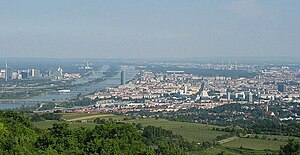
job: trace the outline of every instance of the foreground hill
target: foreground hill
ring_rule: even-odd
[[[21,114],[10,111],[0,111],[0,154],[77,154],[140,154],[187,154],[187,151],[196,150],[200,147],[185,140],[180,136],[175,135],[170,131],[152,126],[148,126],[143,128],[139,127],[139,128],[132,124],[120,123],[112,121],[107,121],[98,119],[96,126],[91,128],[70,128],[67,123],[54,123],[52,127],[45,130],[35,128],[29,120],[28,118]]]
[[[24,115],[14,112],[6,111],[0,113],[0,154],[213,154],[278,154],[281,150],[281,154],[292,154],[291,152],[299,151],[299,138],[293,137],[269,135],[255,135],[251,134],[241,135],[238,128],[214,126],[203,124],[183,122],[170,121],[163,119],[133,119],[126,116],[107,114],[78,114],[72,113],[66,114],[40,113],[28,114]],[[296,140],[289,141],[291,138]]]

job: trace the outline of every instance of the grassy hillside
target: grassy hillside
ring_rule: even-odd
[[[108,119],[110,118],[114,120],[121,120],[125,117],[123,116],[122,116],[111,114],[94,114],[82,113],[78,114],[74,113],[65,113],[67,114],[63,114],[62,118],[63,118],[67,121],[72,121],[89,120],[93,120],[97,118]]]
[[[227,143],[222,144],[222,146],[230,148],[241,148],[257,150],[279,150],[281,145],[285,145],[287,142],[280,141],[268,140],[258,139],[246,138],[239,138],[235,140]]]
[[[138,119],[134,120],[130,120],[126,122],[133,123],[140,123],[144,126],[151,125],[158,127],[161,127],[165,129],[171,130],[173,133],[181,135],[187,140],[192,141],[199,142],[199,143],[207,141],[211,141],[215,139],[218,136],[226,134],[228,132],[216,131],[215,131],[211,129],[215,126],[201,124],[184,122],[180,122],[170,121],[163,119],[157,119],[159,120],[153,119]]]
[[[299,140],[299,138],[295,137],[282,136],[268,135],[258,135],[259,137],[258,139],[254,139],[255,135],[250,135],[250,138],[244,138],[234,137],[228,138],[228,141],[224,140],[222,141],[227,141],[218,146],[210,148],[204,151],[190,152],[191,155],[195,154],[214,155],[223,152],[226,154],[235,155],[243,154],[248,155],[248,154],[259,155],[271,154],[277,152],[281,146],[287,144],[287,140],[293,138],[291,139]],[[200,142],[210,141],[214,140],[217,136],[228,134],[228,132],[215,131],[211,129],[216,126],[201,124],[184,122],[180,122],[170,121],[163,119],[138,119],[134,120],[130,120],[126,122],[133,123],[140,123],[144,126],[151,125],[164,128],[172,131],[176,134],[182,135],[186,139],[190,141]],[[266,139],[262,139],[262,137],[266,137]]]
[[[91,121],[97,118],[106,119],[106,120],[111,119],[115,120],[117,121],[122,120],[126,117],[124,116],[122,116],[110,114],[97,114],[79,113],[81,114],[75,113],[64,113],[63,115],[62,113],[62,118],[66,121],[48,120],[36,122],[33,122],[33,125],[38,128],[43,129],[51,128],[54,123],[65,122],[67,121],[71,129],[72,128],[81,127],[87,127],[91,128],[95,126],[96,126],[96,124],[92,122],[89,121]],[[86,121],[87,121],[89,122],[85,122]]]
[[[204,151],[192,152],[189,153],[192,155],[215,155],[219,153],[223,152],[224,155],[263,155],[275,153],[278,151],[260,150],[243,149],[239,148],[229,148],[221,146],[215,146],[217,147],[212,147]]]

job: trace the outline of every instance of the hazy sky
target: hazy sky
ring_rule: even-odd
[[[98,0],[0,0],[0,57],[22,57],[81,58],[153,58],[208,57],[221,56],[292,56],[300,57],[300,0],[294,0],[214,0]]]

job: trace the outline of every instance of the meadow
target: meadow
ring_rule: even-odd
[[[33,122],[33,125],[38,128],[43,129],[51,128],[54,123],[67,123],[71,128],[82,127],[92,128],[98,124],[92,122],[93,120],[97,118],[109,120],[110,119],[117,121],[120,121],[124,119],[126,117],[124,116],[109,114],[98,114],[80,113],[64,113],[63,112],[62,117],[64,121],[50,120],[41,121],[37,122]]]
[[[227,143],[222,144],[222,146],[230,148],[242,148],[256,150],[279,150],[280,148],[280,146],[284,145],[288,142],[281,141],[267,140],[260,139],[246,138],[238,138],[238,139],[231,141]]]
[[[212,130],[215,126],[194,123],[182,122],[169,121],[164,119],[155,119],[149,118],[151,119],[136,119],[127,121],[125,122],[132,123],[140,123],[144,126],[153,125],[151,126],[162,127],[163,129],[167,129],[170,130],[174,133],[180,135],[182,135],[185,139],[189,141],[193,141],[199,143],[207,141],[211,141],[215,139],[218,136],[226,134],[227,132],[218,131]]]
[[[255,150],[239,148],[231,148],[220,146],[214,146],[216,147],[212,147],[205,150],[204,151],[190,152],[190,155],[216,155],[222,153],[225,155],[263,155],[275,153],[279,150],[274,151],[270,150]]]
[[[92,114],[88,113],[66,113],[62,115],[62,118],[66,120],[67,121],[74,121],[89,120],[93,120],[97,118],[106,119],[112,119],[118,121],[122,120],[126,117],[125,116],[110,114],[103,114],[95,113],[97,114],[90,113]]]

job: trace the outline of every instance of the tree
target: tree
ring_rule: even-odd
[[[300,143],[295,141],[296,140],[290,140],[287,142],[289,143],[284,146],[281,146],[279,153],[281,155],[299,155],[300,153]]]

